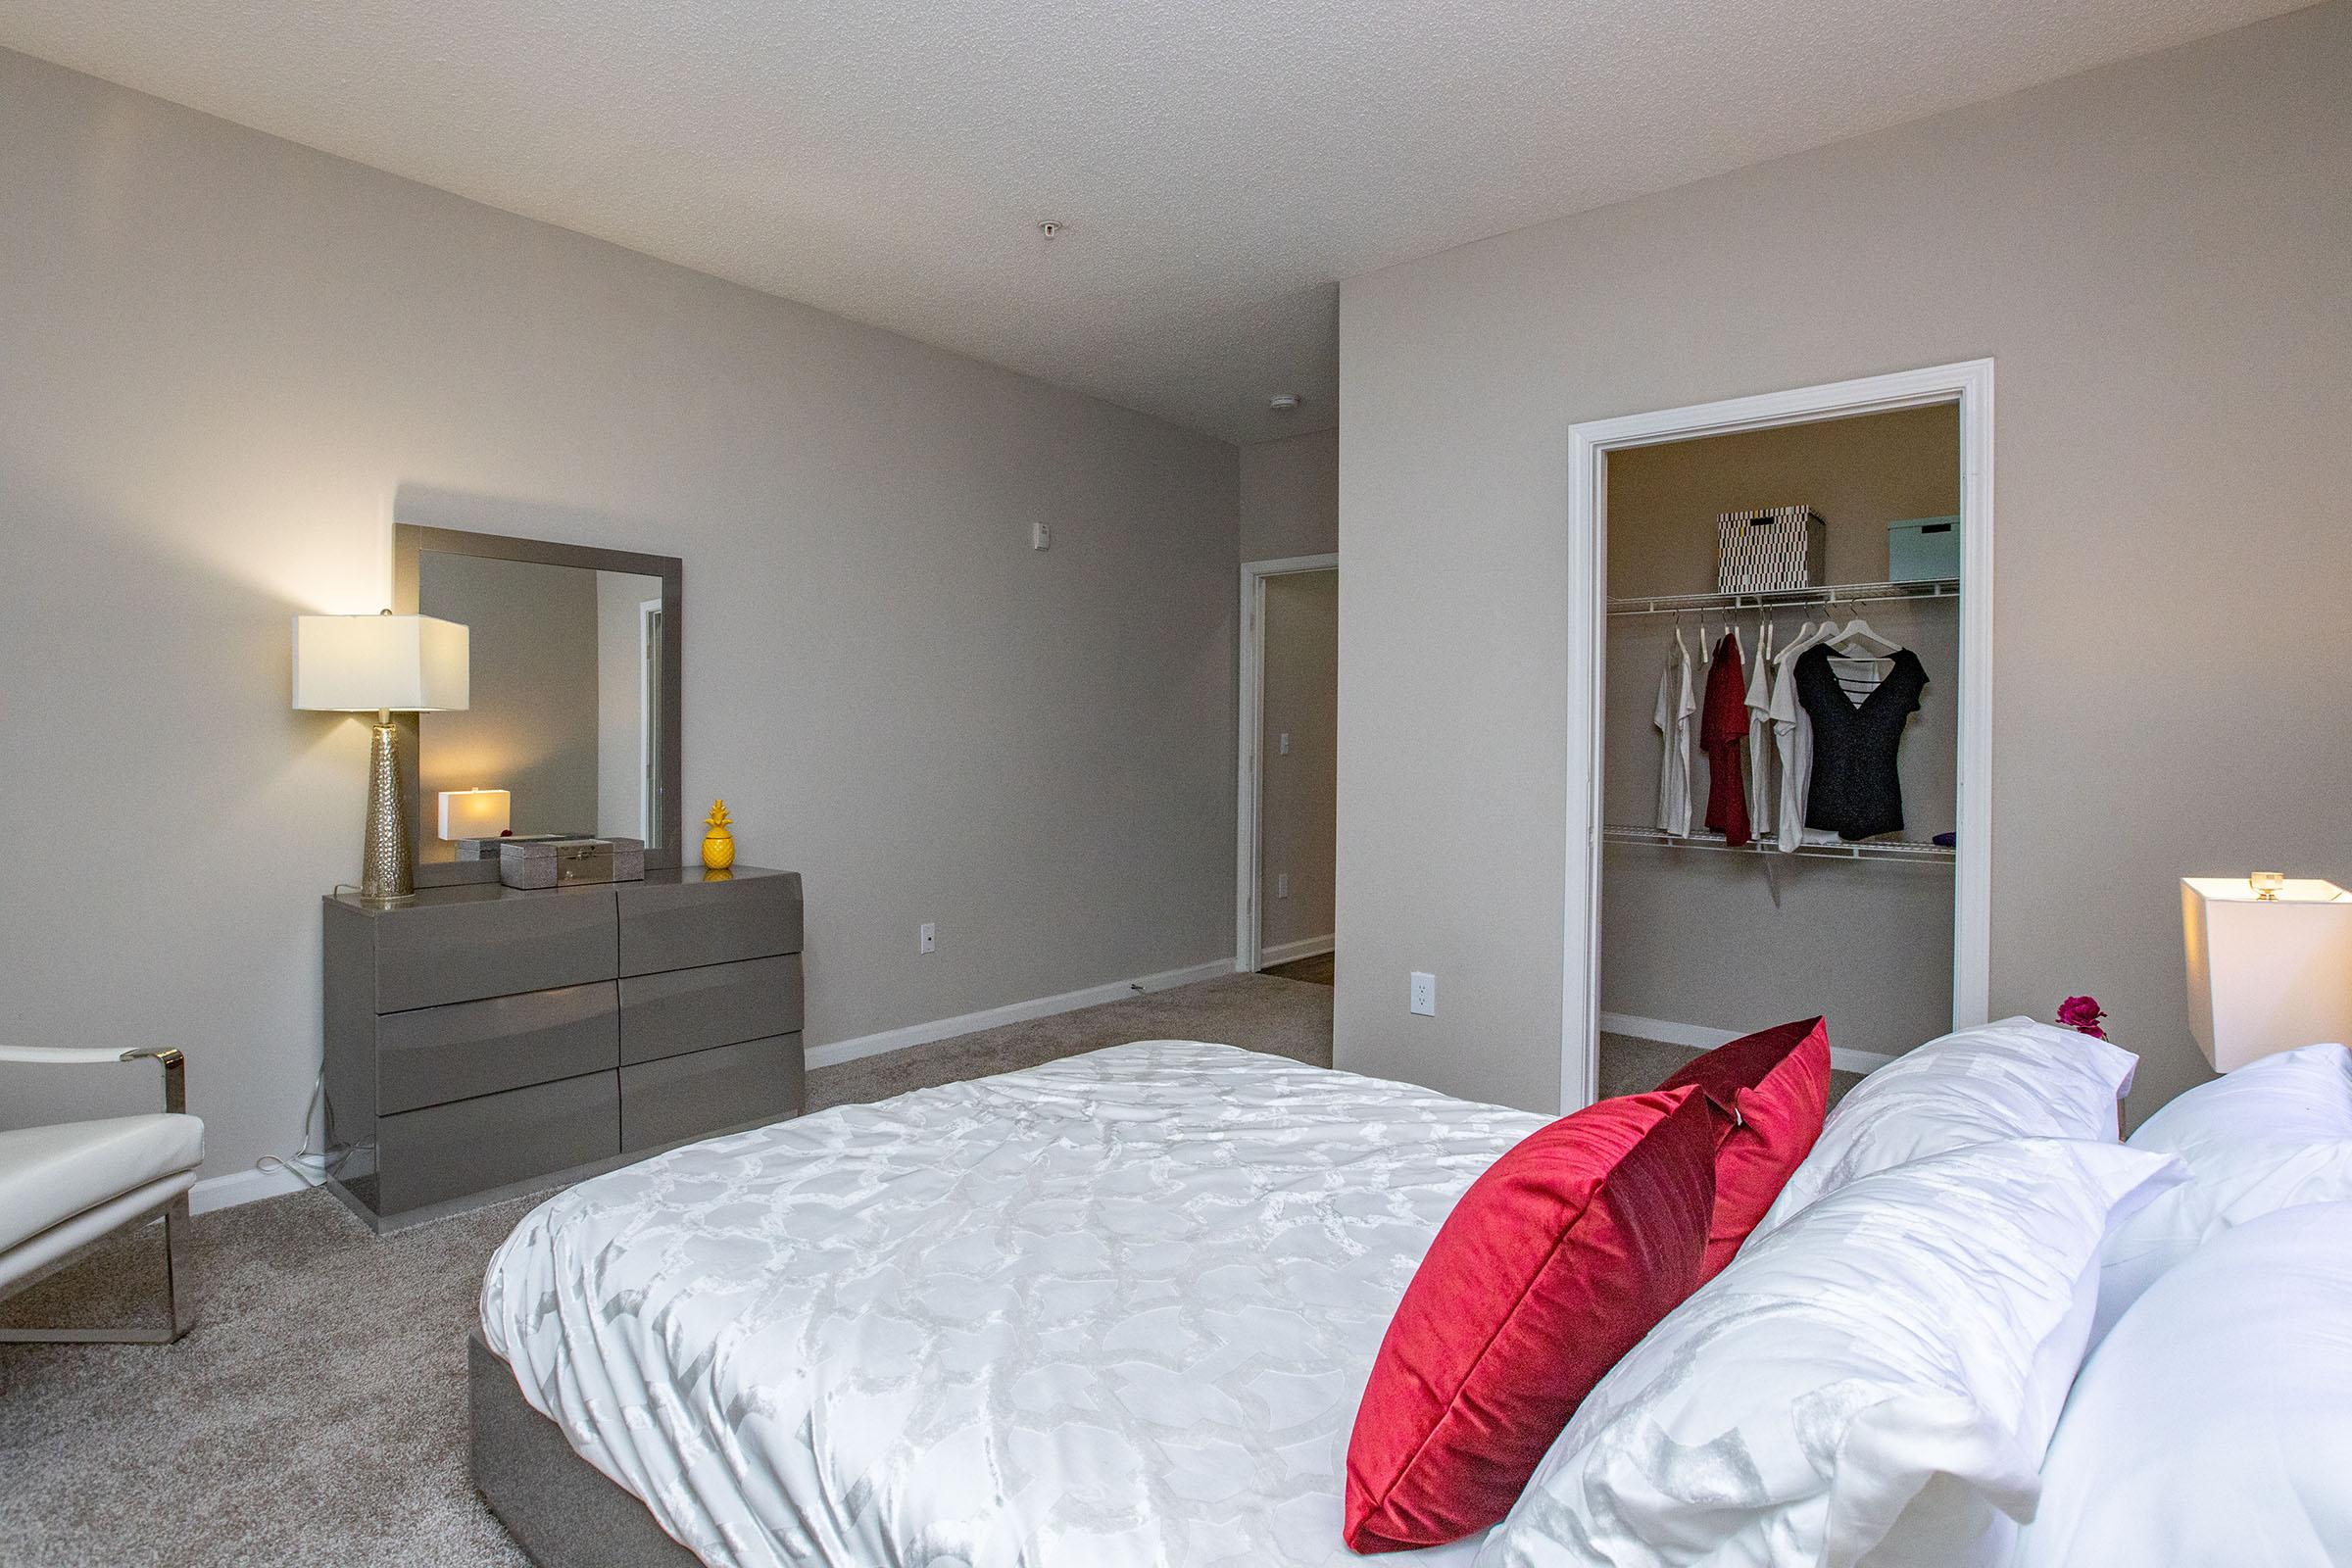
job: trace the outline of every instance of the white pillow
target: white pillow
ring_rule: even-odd
[[[2102,1258],[2104,1270],[2094,1345],[2156,1279],[2206,1242],[2236,1225],[2295,1205],[2352,1199],[2352,1051],[2328,1043],[2270,1055],[2180,1096],[2152,1116],[2130,1140],[2131,1147],[2179,1155],[2188,1169],[2188,1182],[2142,1210],[2111,1240]]]
[[[1997,1140],[2058,1138],[2115,1141],[2119,1134],[2118,1103],[2132,1083],[2137,1056],[2102,1040],[2021,1016],[1955,1032],[1915,1049],[1869,1075],[1829,1115],[1820,1138],[1749,1238],[1750,1246],[1812,1202],[1855,1178],[1950,1150]]]
[[[2208,1244],[2151,1287],[2085,1362],[2044,1463],[2041,1510],[2022,1536],[2016,1561],[2026,1568],[2111,1564],[2229,1565],[2232,1568],[2327,1568],[2352,1561],[2352,1347],[2347,1344],[2347,1302],[2352,1302],[2352,1202],[2311,1203],[2252,1220]]]
[[[1589,1395],[1477,1559],[1478,1568],[1665,1565],[1901,1564],[1905,1568],[1996,1563],[2037,1496],[2039,1462],[2080,1360],[2095,1300],[2097,1250],[2113,1216],[2180,1178],[2175,1161],[2111,1145],[2040,1139],[1983,1144],[1861,1178],[1819,1201],[1763,1244],[1751,1246],[1634,1348]]]

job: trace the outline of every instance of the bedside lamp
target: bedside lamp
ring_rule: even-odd
[[[2191,1029],[2211,1066],[2225,1073],[2266,1054],[2319,1043],[2352,1043],[2352,893],[2326,881],[2260,872],[2247,879],[2184,878],[2180,884]]]
[[[440,792],[439,797],[439,837],[446,841],[498,838],[506,834],[511,826],[511,795],[509,791],[476,788],[461,792]]]
[[[469,706],[469,632],[466,626],[429,616],[393,614],[388,611],[378,615],[300,615],[294,619],[293,708],[300,710],[375,711],[361,893],[364,902],[383,907],[405,902],[414,895],[414,853],[404,821],[392,712],[463,710]]]

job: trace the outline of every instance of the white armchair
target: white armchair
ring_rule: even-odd
[[[177,1049],[85,1050],[0,1046],[0,1063],[93,1066],[152,1059],[162,1064],[165,1112],[0,1132],[0,1298],[30,1284],[70,1252],[124,1225],[164,1212],[169,1327],[110,1329],[0,1329],[0,1343],[172,1343],[186,1333],[192,1321],[181,1301],[189,1219],[189,1193],[203,1158],[203,1122],[185,1113],[184,1058]]]

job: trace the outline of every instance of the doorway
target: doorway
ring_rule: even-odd
[[[1241,583],[1236,969],[1330,985],[1336,973],[1335,923],[1338,557],[1320,555],[1245,564]]]
[[[1569,804],[1561,1066],[1563,1108],[1575,1108],[1609,1091],[1600,1053],[1603,1030],[1688,1051],[1829,1006],[1806,998],[1773,1018],[1675,1016],[1712,1006],[1691,983],[1659,989],[1659,977],[1719,971],[1768,986],[1777,969],[1756,952],[1799,876],[1813,880],[1814,907],[1851,913],[1856,903],[1894,897],[1944,911],[1918,921],[1919,933],[1936,944],[1932,959],[1948,985],[1948,1014],[1862,1026],[1837,1065],[1855,1073],[1922,1041],[1907,1034],[1981,1022],[1987,1011],[1992,364],[1983,361],[1578,425],[1571,430]],[[1710,654],[1735,630],[1749,645],[1766,622],[1785,651],[1806,622],[1869,614],[1898,621],[1896,642],[1920,644],[1941,712],[1928,744],[1906,732],[1902,746],[1947,770],[1943,782],[1919,785],[1920,808],[1898,829],[1809,845],[1813,805],[1804,800],[1788,843],[1735,845],[1694,807],[1690,825],[1661,826],[1672,816],[1661,783],[1671,732],[1655,724],[1659,649],[1640,658],[1620,626],[1675,627],[1697,640],[1700,613]],[[1786,596],[1729,591],[1717,576],[1714,547],[1733,519],[1784,513],[1801,538],[1814,497],[1722,498],[1683,543],[1704,552],[1674,569],[1703,572],[1704,583],[1622,580],[1612,568],[1643,555],[1612,549],[1612,453],[1643,467],[1651,448],[1938,408],[1952,439],[1942,479],[1957,557],[1933,587],[1891,561],[1890,517],[1849,517],[1845,545],[1808,571],[1808,586]],[[1682,920],[1709,919],[1722,929],[1673,934],[1680,946],[1642,973],[1610,961],[1604,879],[1633,876]],[[1648,984],[1659,1013],[1629,1018],[1611,1004]],[[1826,959],[1850,969],[1876,961],[1875,950]],[[1694,775],[1700,799],[1712,805],[1703,763]],[[1728,913],[1730,890],[1756,906]],[[1943,879],[1933,891],[1907,884],[1925,876]],[[1938,517],[1898,519],[1925,527]]]

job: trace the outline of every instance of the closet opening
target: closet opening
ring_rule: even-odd
[[[1646,1090],[1701,1051],[1772,1024],[1825,1014],[1841,1093],[1872,1067],[1984,1012],[1985,828],[1989,451],[1989,364],[1579,426],[1572,444],[1591,527],[1576,618],[1590,707],[1571,713],[1571,760],[1586,742],[1572,784],[1563,1103]]]

